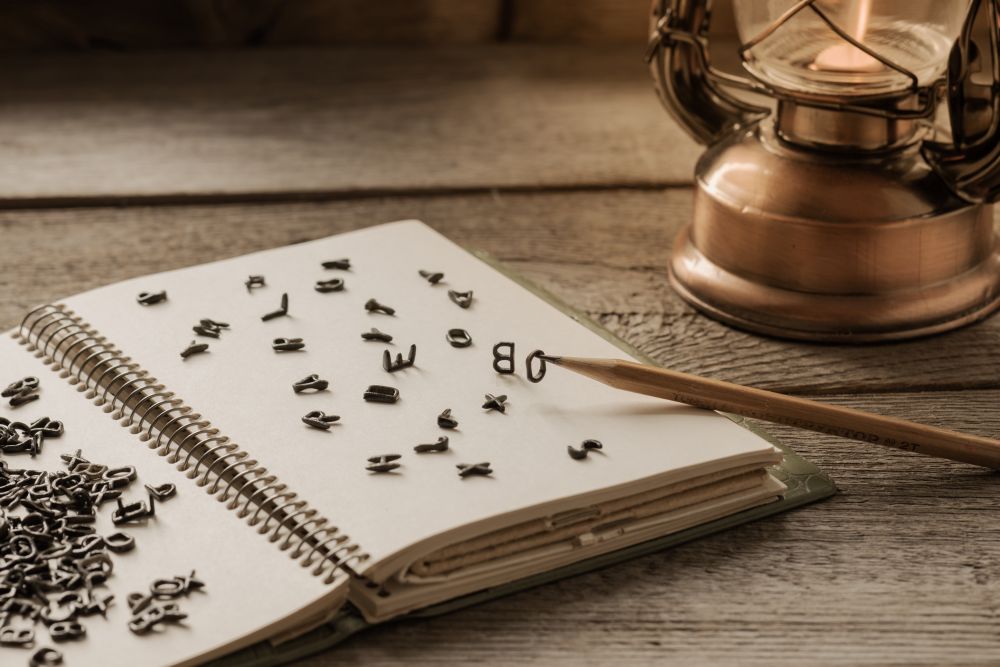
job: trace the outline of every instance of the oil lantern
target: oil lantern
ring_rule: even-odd
[[[667,110],[697,140],[709,146],[697,164],[693,219],[678,233],[670,264],[671,283],[683,298],[707,314],[729,324],[760,333],[798,339],[851,342],[899,339],[945,331],[981,319],[1000,306],[1000,250],[993,232],[992,202],[1000,197],[1000,0],[733,0],[744,77],[712,67],[709,44],[710,0],[653,0],[648,59],[657,90]]]

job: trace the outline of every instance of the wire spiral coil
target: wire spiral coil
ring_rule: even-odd
[[[73,312],[61,304],[45,304],[27,312],[13,336],[72,385],[171,464],[251,526],[304,567],[313,567],[312,573],[328,584],[336,581],[338,571],[358,577],[353,567],[370,559],[368,554],[265,468],[176,395]]]

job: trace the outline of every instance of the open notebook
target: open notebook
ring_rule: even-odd
[[[134,465],[143,484],[175,483],[178,495],[159,505],[155,517],[127,531],[137,539],[134,551],[114,556],[115,572],[106,586],[117,598],[104,619],[87,620],[87,638],[59,645],[70,665],[195,664],[257,644],[243,656],[281,660],[280,647],[329,628],[349,615],[357,626],[502,591],[632,552],[670,536],[692,535],[831,494],[829,480],[789,452],[797,470],[781,469],[783,453],[762,437],[717,413],[624,393],[551,367],[540,384],[527,382],[524,358],[534,349],[576,356],[623,357],[621,349],[552,304],[417,221],[404,221],[200,266],[129,280],[33,309],[0,345],[0,383],[34,375],[42,381],[38,400],[13,409],[0,402],[0,416],[26,423],[43,415],[64,421],[66,433],[31,460],[7,462],[56,471],[62,455],[80,448],[86,458],[111,466]],[[152,580],[195,570],[206,587],[182,601],[187,620],[141,635],[129,632],[126,593],[145,590]],[[515,342],[515,375],[498,374],[493,367],[493,345],[500,341]],[[406,354],[416,344],[415,364],[393,372],[383,369],[383,351]],[[396,403],[368,402],[363,397],[372,384],[399,390]],[[341,417],[327,430],[308,427],[301,418],[314,410]],[[196,336],[191,328],[207,318],[230,325],[213,338]],[[294,392],[292,384],[314,374],[330,384],[324,391]],[[391,473],[371,472],[369,457],[400,454]],[[413,446],[443,437],[449,438],[446,452],[416,453]],[[305,349],[278,353],[271,345],[276,338],[301,339]],[[567,454],[587,439],[604,446],[581,460]],[[473,344],[456,348],[445,339],[450,329],[465,329]],[[488,463],[488,474],[460,476],[458,465]],[[278,309],[282,293],[289,294],[287,314],[264,321],[261,316]],[[485,395],[505,396],[504,412],[484,408]],[[449,297],[449,290],[474,292],[467,309]],[[166,300],[141,306],[136,295],[162,291]],[[391,343],[361,339],[374,327],[392,336]],[[193,337],[209,350],[181,358]],[[395,309],[392,315],[365,308],[372,298]],[[437,418],[446,408],[459,425],[442,429]],[[340,278],[345,287],[316,290],[315,283]],[[350,268],[323,268],[323,262],[349,258]],[[436,284],[417,273],[421,269],[445,274]],[[117,530],[101,511],[98,532]],[[264,276],[264,286],[245,285],[249,276]],[[36,645],[49,644],[39,626]]]

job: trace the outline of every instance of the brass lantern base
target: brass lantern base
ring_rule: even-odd
[[[785,289],[755,282],[715,265],[692,244],[689,225],[676,238],[670,272],[671,285],[684,299],[709,316],[735,327],[774,337],[825,342],[860,343],[906,339],[948,331],[982,319],[1000,307],[1000,254],[995,252],[977,268],[950,281],[928,288],[865,295],[812,293]]]
[[[707,314],[726,323],[766,335],[805,340],[856,343],[904,339],[946,331],[979,320],[1000,307],[1000,251],[993,230],[992,206],[970,204],[954,196],[913,148],[861,159],[789,147],[764,128],[754,127],[712,147],[698,163],[694,218],[676,237],[670,269],[672,284],[683,298]]]

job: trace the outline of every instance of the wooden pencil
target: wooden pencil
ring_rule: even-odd
[[[623,360],[564,357],[546,355],[541,358],[547,362],[623,390],[670,400],[701,408],[716,410],[912,452],[1000,470],[1000,441],[834,405]]]

